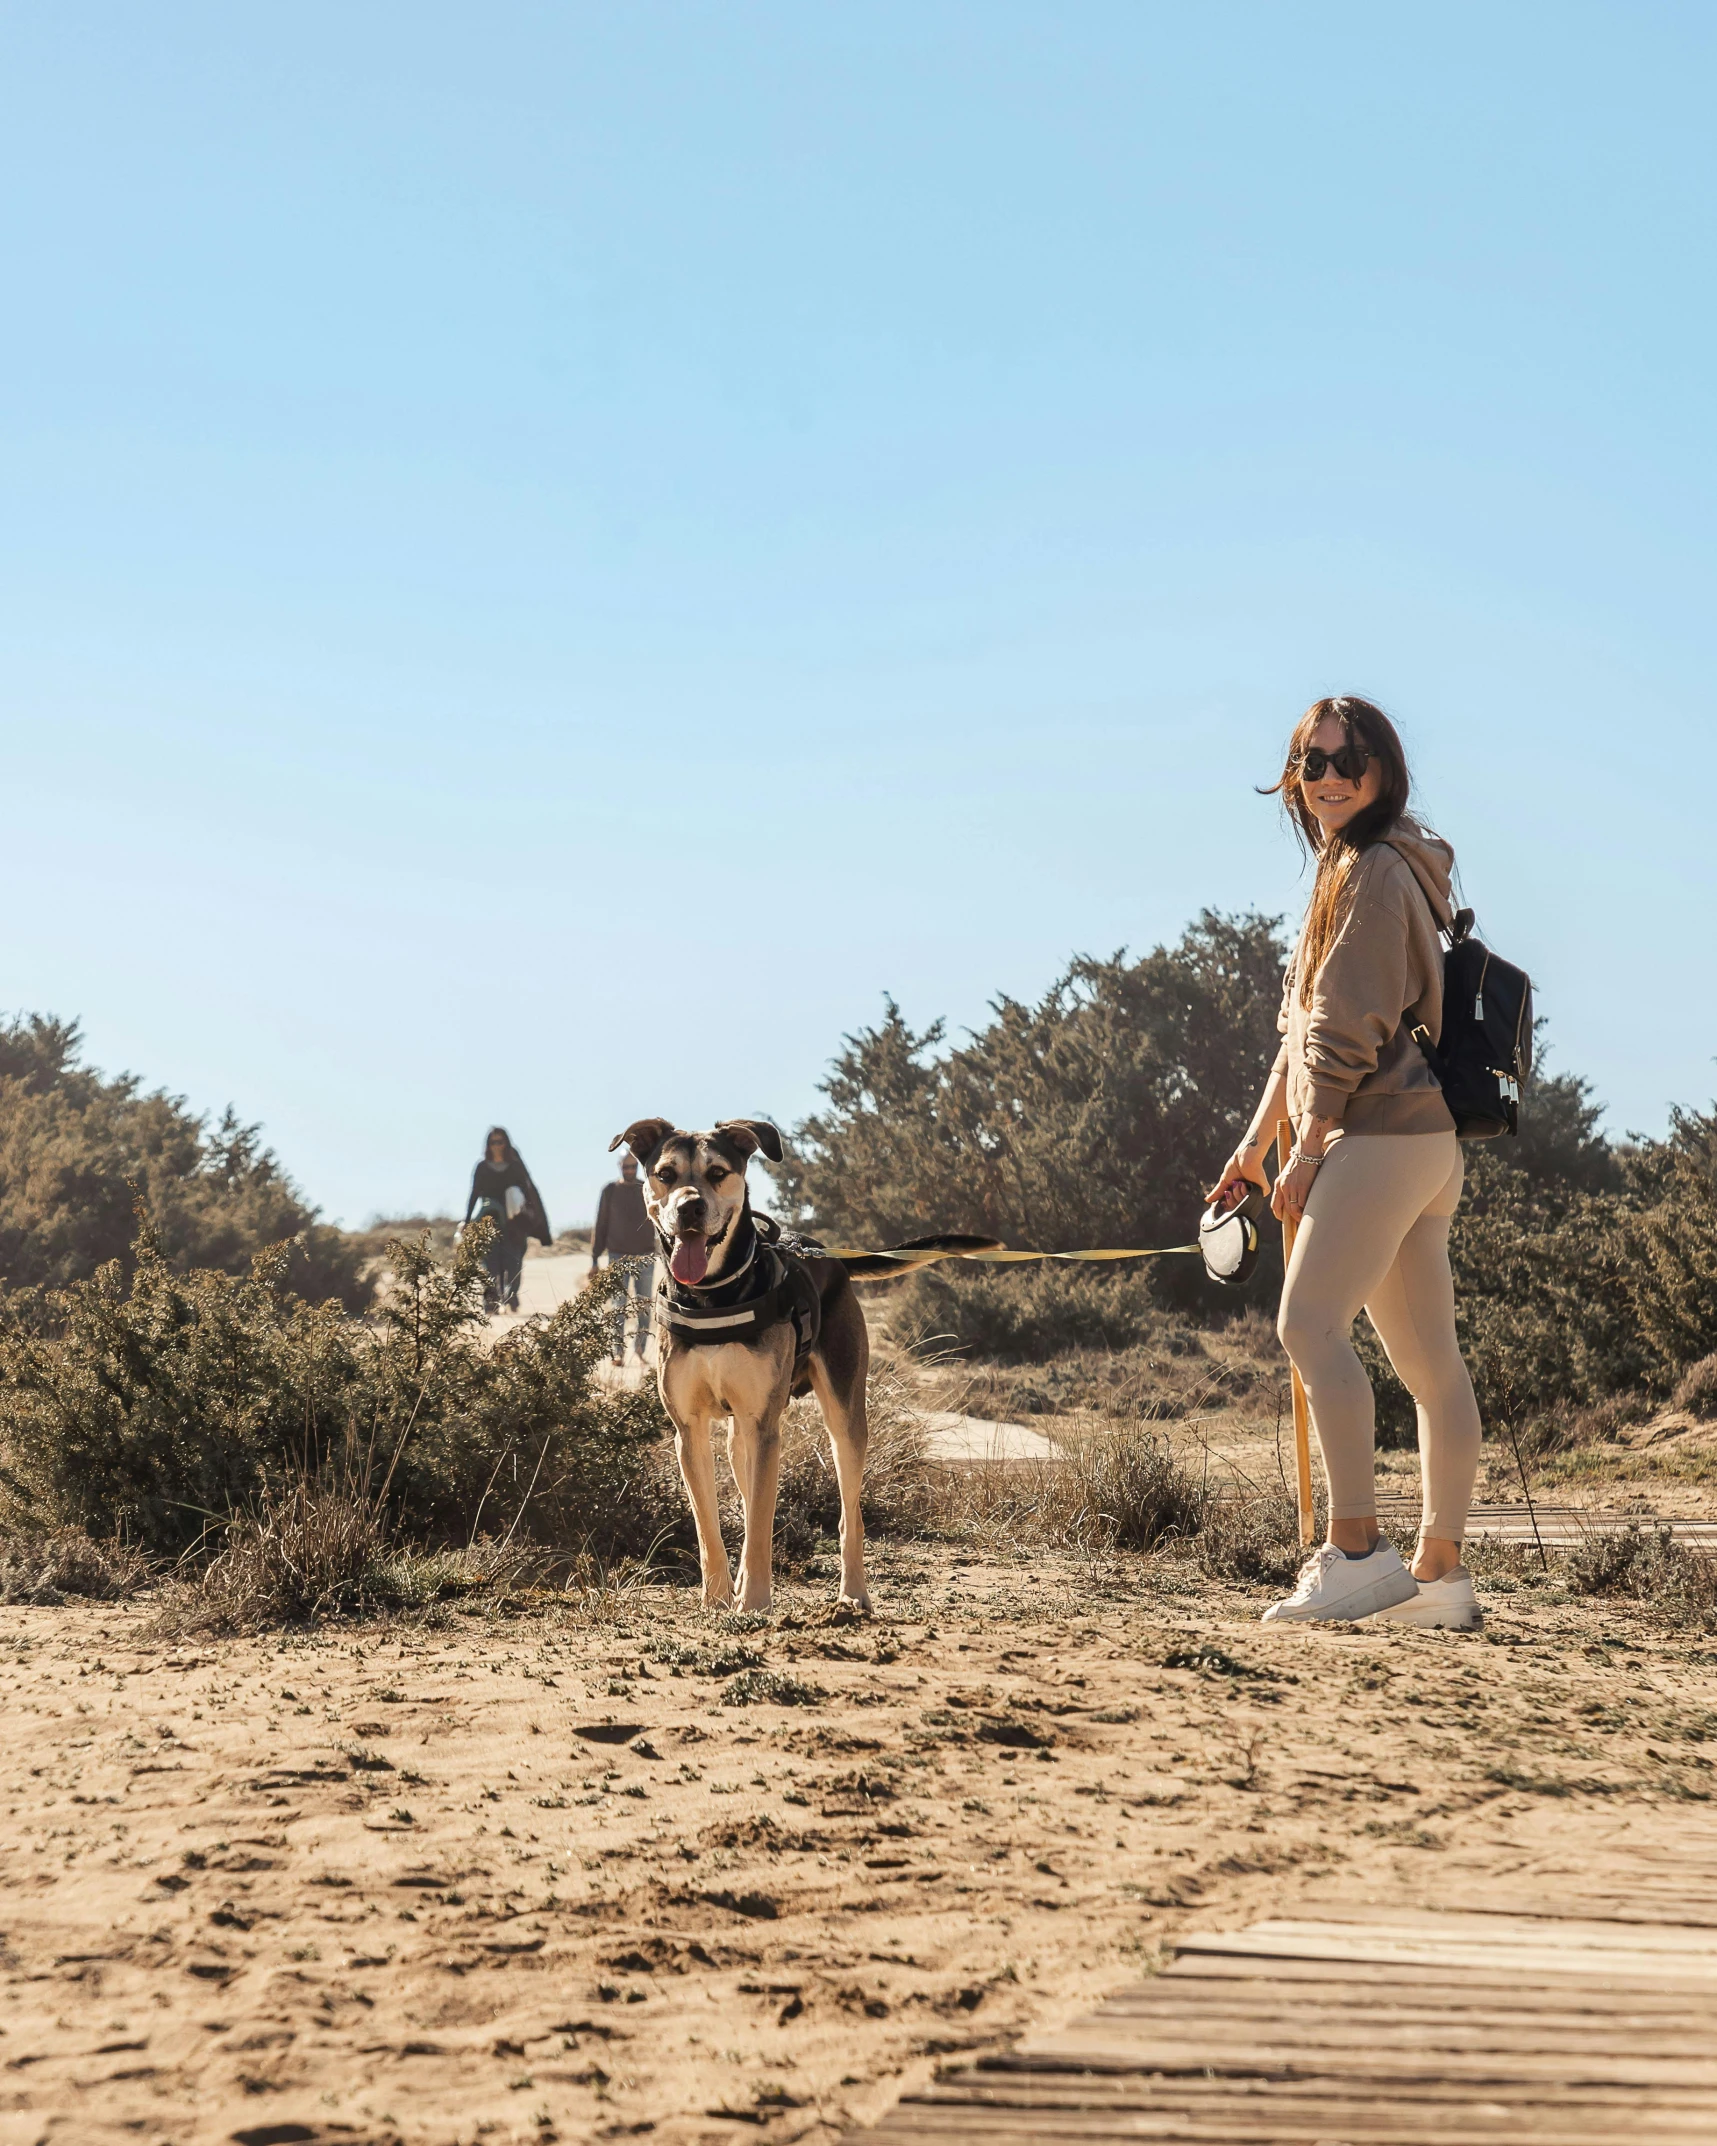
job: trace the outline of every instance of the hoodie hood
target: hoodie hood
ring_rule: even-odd
[[[1407,861],[1428,899],[1440,927],[1448,927],[1454,913],[1451,890],[1454,855],[1451,844],[1409,817],[1402,817],[1381,839]]]

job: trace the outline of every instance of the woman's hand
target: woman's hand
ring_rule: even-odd
[[[1319,1162],[1296,1149],[1287,1167],[1278,1174],[1271,1200],[1272,1213],[1281,1221],[1297,1225],[1302,1218],[1306,1202],[1318,1172]]]
[[[1254,1185],[1268,1192],[1269,1183],[1264,1167],[1261,1141],[1249,1135],[1228,1160],[1216,1184],[1208,1190],[1206,1197],[1211,1204],[1226,1207],[1244,1198],[1247,1186]]]

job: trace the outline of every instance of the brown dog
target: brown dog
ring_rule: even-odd
[[[609,1147],[628,1146],[644,1172],[646,1202],[667,1271],[657,1286],[658,1390],[676,1432],[678,1460],[696,1521],[705,1608],[731,1607],[735,1587],[719,1525],[711,1433],[715,1418],[729,1417],[729,1458],[745,1510],[739,1605],[746,1611],[766,1611],[772,1602],[772,1538],[780,1462],[780,1421],[791,1395],[814,1391],[830,1437],[840,1493],[841,1601],[868,1610],[860,1490],[867,1443],[868,1333],[862,1309],[839,1261],[800,1253],[750,1207],[745,1168],[753,1152],[781,1161],[780,1134],[767,1121],[728,1121],[702,1132],[678,1130],[664,1117],[634,1121]]]

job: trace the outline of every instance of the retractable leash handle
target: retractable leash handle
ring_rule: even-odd
[[[1316,1531],[1310,1448],[1310,1422],[1308,1402],[1298,1369],[1290,1365],[1294,1430],[1300,1547],[1310,1548]],[[1295,1139],[1291,1120],[1285,1118],[1278,1120],[1276,1139],[1278,1178],[1289,1165]],[[1297,1224],[1293,1217],[1283,1216],[1284,1261],[1284,1281],[1296,1240]]]

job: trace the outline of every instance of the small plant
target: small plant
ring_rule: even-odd
[[[1671,1407],[1690,1414],[1702,1421],[1717,1418],[1717,1352],[1701,1358],[1691,1365],[1678,1382],[1671,1397]]]
[[[1566,1583],[1574,1594],[1630,1598],[1641,1604],[1656,1621],[1673,1626],[1717,1630],[1717,1559],[1691,1551],[1676,1542],[1669,1526],[1646,1531],[1635,1525],[1624,1531],[1593,1531],[1568,1555]]]
[[[1097,1556],[1120,1550],[1149,1551],[1196,1538],[1206,1518],[1210,1497],[1203,1474],[1180,1458],[1167,1436],[1146,1425],[1109,1420],[1092,1423],[1058,1422],[1056,1457],[987,1463],[942,1471],[934,1511],[936,1523],[946,1533],[974,1532],[988,1539],[1043,1542]]]
[[[720,1694],[723,1706],[746,1706],[756,1704],[787,1706],[816,1706],[830,1696],[824,1688],[782,1672],[753,1668],[734,1678]]]
[[[66,1528],[44,1536],[0,1542],[0,1604],[54,1605],[72,1597],[114,1601],[135,1593],[153,1577],[153,1568],[143,1555],[121,1543],[98,1544],[80,1530]]]

